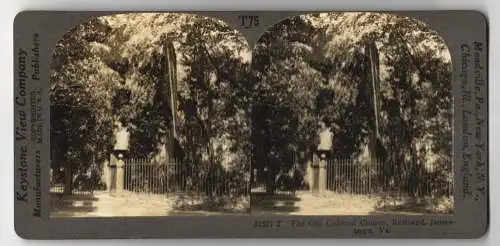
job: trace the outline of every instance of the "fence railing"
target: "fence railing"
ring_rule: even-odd
[[[398,194],[404,195],[405,194],[418,197],[427,196],[453,196],[453,179],[451,163],[442,163],[438,166],[427,166],[415,164],[405,163],[394,164],[387,161],[378,160],[375,164],[365,163],[358,163],[352,159],[347,158],[343,159],[332,159],[327,161],[326,171],[327,189],[337,192],[359,194],[384,193],[393,195]]]
[[[125,168],[124,172],[125,178],[125,189],[130,191],[155,194],[172,194],[183,193],[202,194],[212,196],[239,196],[248,194],[249,181],[236,171],[227,170],[219,165],[201,165],[173,160],[172,161],[159,163],[147,158],[133,158],[125,161]]]
[[[412,197],[439,196],[451,197],[453,194],[453,174],[451,163],[441,163],[435,166],[428,166],[406,163],[393,164],[387,161],[378,160],[376,163],[366,162],[363,163],[350,158],[334,158],[326,161],[326,168],[322,174],[326,180],[326,189],[332,191],[339,193],[356,194],[366,194],[407,195]],[[274,194],[287,194],[305,190],[313,190],[316,184],[317,187],[320,173],[318,168],[310,168],[308,173],[304,170],[286,172],[276,174],[275,182],[272,188]],[[265,168],[264,173],[259,180],[252,181],[252,191],[258,193],[267,192],[270,188],[268,182],[265,177],[267,176]]]
[[[327,160],[325,173],[326,183],[326,189],[339,193],[362,194],[384,193],[392,195],[396,194],[416,196],[452,196],[454,192],[453,172],[450,163],[441,163],[437,166],[412,165],[408,163],[402,164],[392,164],[386,161],[378,161],[374,164],[368,163],[361,163],[349,158]],[[199,165],[173,160],[168,162],[158,163],[148,158],[131,158],[125,160],[124,173],[124,188],[130,191],[155,194],[167,194],[188,193],[203,194],[211,196],[235,196],[248,195],[250,191],[250,181],[240,172],[227,170],[218,165]],[[90,194],[97,190],[106,190],[106,187],[98,173],[87,172],[74,175],[71,194]],[[276,193],[289,193],[304,189],[310,189],[312,184],[307,187],[307,174],[301,171],[297,175],[288,177],[286,173],[277,175],[274,187]],[[64,193],[64,172],[51,170],[51,193]],[[252,190],[267,191],[265,182],[252,181]]]

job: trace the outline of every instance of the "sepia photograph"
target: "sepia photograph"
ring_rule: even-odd
[[[75,27],[62,37],[55,47],[50,74],[51,128],[51,183],[52,217],[168,216],[173,215],[248,215],[250,203],[250,127],[248,113],[248,85],[247,76],[250,66],[250,51],[244,37],[236,30],[220,20],[191,14],[163,13],[134,14],[104,16],[92,19]]]
[[[452,119],[452,70],[450,53],[443,39],[426,24],[411,18],[382,13],[319,13],[289,17],[272,26],[261,37],[252,51],[252,69],[254,76],[254,103],[252,107],[252,137],[253,147],[251,193],[251,214],[256,215],[379,215],[389,214],[408,215],[443,214],[453,213]]]
[[[53,217],[190,216],[233,215],[409,215],[452,214],[454,210],[454,170],[452,162],[452,67],[450,53],[442,37],[427,24],[411,18],[383,13],[330,12],[291,16],[269,26],[252,48],[236,28],[218,19],[192,14],[170,13],[141,13],[110,15],[91,19],[71,29],[58,42],[53,52],[50,74],[51,155],[50,188]]]

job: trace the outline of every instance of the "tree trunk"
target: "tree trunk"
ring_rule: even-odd
[[[176,117],[177,105],[176,64],[176,57],[175,50],[171,41],[167,41],[164,47],[164,53],[165,57],[163,67],[163,72],[164,80],[165,84],[163,88],[165,88],[164,95],[168,95],[166,105],[167,103],[170,112],[166,112],[167,120],[170,116],[171,120],[171,124],[167,138],[167,144],[166,149],[168,153],[167,155],[169,161],[176,159],[175,150],[175,140],[177,136],[177,121]]]
[[[272,165],[268,165],[267,168],[267,177],[266,188],[266,192],[269,196],[270,195],[274,194],[275,188],[275,171],[273,166]]]
[[[375,131],[372,131],[371,134],[369,144],[369,150],[370,166],[376,170],[378,170],[377,167],[377,155],[376,151],[377,147],[377,136]],[[381,182],[383,182],[383,175],[387,172],[382,172],[382,175],[378,174],[380,183]],[[382,170],[385,170],[385,165],[383,167],[384,169]]]
[[[369,56],[370,64],[370,76],[372,96],[371,95],[373,105],[374,121],[374,130],[377,138],[379,137],[380,113],[380,87],[379,64],[379,57],[377,48],[375,43],[373,42],[368,44],[367,48]]]
[[[72,169],[70,164],[67,160],[64,164],[64,178],[65,176],[64,183],[64,193],[65,195],[69,195],[72,193],[73,187],[73,178]]]
[[[372,168],[377,167],[378,158],[377,154],[379,133],[379,126],[380,122],[379,118],[380,110],[380,92],[379,63],[379,57],[376,45],[374,41],[372,41],[365,46],[365,54],[368,55],[369,61],[369,72],[368,76],[371,86],[370,95],[369,97],[373,106],[373,119],[370,139],[369,142],[370,164]]]

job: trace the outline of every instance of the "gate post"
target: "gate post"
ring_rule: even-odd
[[[326,158],[331,155],[332,147],[332,139],[333,135],[331,131],[324,122],[320,122],[320,126],[321,128],[319,134],[320,141],[316,151],[319,158],[318,173],[318,192],[320,196],[324,196],[327,186],[327,179],[326,162]]]
[[[106,176],[107,187],[107,191],[110,192],[116,189],[116,171],[117,159],[114,153],[113,152],[110,156],[110,158],[107,169],[107,172],[105,172]]]
[[[323,196],[325,193],[326,188],[327,184],[327,180],[326,163],[326,155],[325,153],[321,153],[320,157],[319,168],[319,176],[318,178],[319,188],[318,190],[319,196]]]
[[[129,142],[129,133],[127,127],[122,124],[123,123],[119,121],[115,123],[116,130],[115,128],[115,135],[116,141],[113,150],[113,156],[115,161],[110,163],[111,164],[114,181],[112,178],[111,183],[114,187],[116,192],[122,192],[124,189],[125,180],[124,165],[124,155],[128,156]]]
[[[116,163],[116,192],[123,192],[124,188],[124,177],[125,179],[124,170],[124,166],[125,166],[123,158],[123,154],[120,153],[118,156],[118,159]]]

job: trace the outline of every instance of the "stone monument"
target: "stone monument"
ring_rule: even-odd
[[[107,187],[108,191],[123,192],[125,183],[124,181],[125,177],[124,171],[125,165],[124,158],[128,152],[129,146],[129,133],[127,129],[119,122],[118,122],[116,126],[115,135],[116,142],[114,146],[113,150],[110,156],[109,166],[109,170],[105,171],[106,175]]]
[[[327,163],[327,158],[331,156],[332,146],[332,140],[333,134],[329,128],[328,128],[322,121],[320,125],[319,138],[320,140],[317,148],[315,157],[313,161],[313,168],[315,168],[313,176],[313,186],[316,189],[313,189],[314,193],[320,196],[323,196],[326,190],[327,186],[327,169],[326,171]]]

